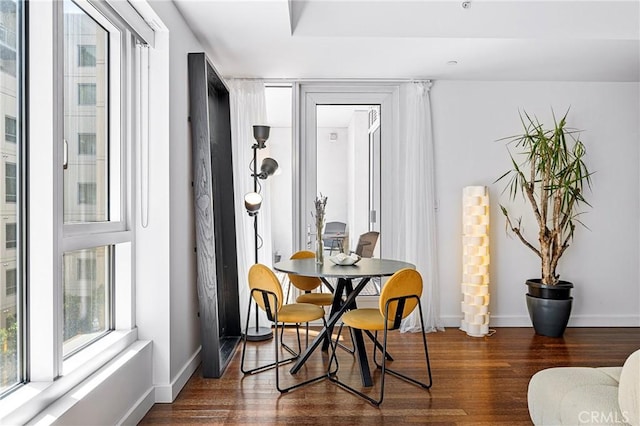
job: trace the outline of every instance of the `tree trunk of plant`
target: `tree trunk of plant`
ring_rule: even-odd
[[[539,240],[540,246],[541,268],[541,276],[543,284],[547,284],[548,285],[553,284],[553,270],[551,266],[552,250],[551,245],[548,240],[548,230],[545,228],[541,233]]]

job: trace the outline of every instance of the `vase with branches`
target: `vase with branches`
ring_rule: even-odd
[[[321,192],[320,195],[315,198],[314,205],[315,209],[311,213],[315,220],[316,230],[316,263],[323,264],[324,260],[324,251],[322,235],[325,219],[325,212],[327,200],[327,196],[323,196]]]

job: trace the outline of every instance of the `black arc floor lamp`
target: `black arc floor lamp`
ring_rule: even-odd
[[[258,230],[258,214],[262,201],[262,197],[260,194],[259,179],[265,180],[277,170],[279,164],[273,159],[268,157],[263,159],[259,173],[257,170],[257,150],[265,148],[266,141],[269,137],[270,127],[262,125],[253,125],[253,133],[256,143],[252,145],[253,155],[253,159],[250,168],[252,172],[253,182],[253,192],[246,194],[244,200],[246,210],[250,217],[253,217],[254,223],[254,245],[255,263],[259,263],[258,252],[262,244],[262,240],[259,235]],[[259,341],[271,339],[273,335],[271,328],[267,327],[260,327],[258,317],[258,308],[256,303],[255,310],[255,327],[248,327],[245,331],[247,340],[252,341]]]

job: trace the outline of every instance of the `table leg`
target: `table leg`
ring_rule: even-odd
[[[353,284],[351,279],[339,278],[334,294],[334,298],[331,309],[327,326],[330,335],[339,319],[346,310],[357,308],[356,301],[356,297],[368,282],[370,278],[362,278],[354,290]],[[350,329],[352,334],[361,374],[361,379],[363,386],[368,387],[373,386],[362,330],[354,329]],[[327,351],[329,343],[326,339],[325,328],[320,333],[300,356],[290,370],[291,375],[297,373],[306,360],[322,341],[322,350]],[[366,331],[367,334],[378,347],[382,350],[381,345],[369,331]],[[343,292],[346,296],[346,300],[343,303],[342,298]],[[392,360],[390,355],[386,358]]]
[[[353,290],[350,280],[339,278],[334,292],[334,296],[332,305],[330,311],[329,316],[330,320],[335,314],[341,310],[342,306],[342,296],[346,289],[346,295],[350,294]],[[320,337],[321,336],[324,338],[322,347],[322,351],[328,351],[329,343],[324,337],[326,333],[321,333]],[[329,335],[333,335],[333,329],[336,321],[330,321],[327,326],[329,330]]]
[[[373,380],[372,380],[364,342],[362,330],[350,328],[351,335],[354,343],[356,356],[357,356],[360,369],[362,386],[369,387],[373,386]],[[346,285],[347,295],[353,292],[352,282],[350,280]],[[349,304],[348,309],[357,309],[355,297]],[[374,343],[378,343],[377,342],[374,338]]]
[[[352,335],[355,347],[355,352],[357,356],[360,367],[361,382],[364,387],[369,387],[373,386],[373,383],[370,370],[363,337],[362,330],[350,328]]]
[[[330,315],[327,321],[327,329],[332,330],[339,319],[349,306],[354,306],[356,297],[369,280],[369,278],[362,278],[354,290],[347,294],[346,301],[342,304],[342,295],[347,287],[353,289],[352,284],[350,279],[340,278],[337,283]],[[305,350],[300,355],[295,363],[290,370],[291,375],[297,373],[301,367],[306,361],[313,351],[323,342],[325,342],[325,328],[323,328],[319,334]]]

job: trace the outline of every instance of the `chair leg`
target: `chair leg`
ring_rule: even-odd
[[[301,346],[299,332],[299,327],[297,323],[296,326],[296,330],[298,345],[298,352],[294,351],[291,347],[284,343],[284,326],[282,327],[280,339],[281,343],[281,346],[286,350],[293,356],[297,358],[300,355],[301,351]]]
[[[335,357],[336,363],[336,370],[332,373],[328,372],[328,376],[331,381],[339,386],[344,389],[364,399],[373,405],[377,407],[381,404],[384,387],[384,373],[382,377],[380,398],[376,400],[356,389],[343,382],[341,382],[335,374],[338,369],[338,362],[335,356],[335,352],[337,347],[337,343],[332,347],[334,348],[331,360],[330,359],[329,369],[333,360]],[[340,334],[344,325],[345,324],[341,324],[338,333],[338,338]],[[386,339],[383,345],[383,352],[386,353]],[[383,355],[383,360],[386,359]],[[384,360],[383,365],[385,364]]]
[[[363,330],[365,333],[371,340],[374,345],[374,362],[376,353],[375,350],[376,346],[381,352],[382,350],[382,345],[378,342],[377,337],[377,332],[376,330],[375,335],[373,334],[368,330]],[[386,358],[389,362],[394,360],[392,356],[387,352],[386,357]]]
[[[341,324],[339,328],[336,336],[336,340],[329,340],[331,349],[331,356],[329,360],[329,364],[327,370],[327,377],[331,378],[332,375],[335,375],[339,368],[339,364],[336,355],[336,351],[338,346],[338,342],[343,328],[344,324]],[[335,359],[336,365],[335,370],[331,371],[331,365]]]
[[[387,327],[385,326],[381,351],[382,353],[382,364],[377,363],[376,353],[379,348],[374,344],[373,355],[374,361],[377,367],[381,369],[380,390],[380,398],[376,400],[354,388],[338,380],[337,376],[329,377],[331,381],[337,384],[341,387],[361,397],[369,402],[374,406],[379,407],[383,400],[386,374],[388,373],[406,381],[414,384],[426,389],[430,389],[432,385],[432,378],[425,331],[424,327],[422,309],[419,303],[418,304],[423,344],[427,369],[428,379],[428,383],[424,383],[387,367],[388,355],[387,351],[388,333]],[[375,333],[375,339],[377,339],[377,330]],[[339,330],[341,333],[342,325]]]
[[[349,333],[350,338],[352,345],[351,349],[345,345],[344,344],[339,342],[339,336],[337,336],[335,342],[339,348],[340,348],[354,356],[355,352],[355,343],[353,339],[353,337],[351,333]]]
[[[420,316],[422,338],[427,368],[427,372],[429,380],[428,383],[419,381],[390,368],[386,368],[386,372],[406,381],[412,383],[421,387],[427,389],[431,388],[432,384],[432,378],[429,358],[426,337],[423,320],[422,311],[420,304],[418,304]],[[381,366],[377,361],[376,356],[375,345],[374,347],[374,362],[378,368],[380,368],[385,372],[385,364],[384,359]],[[376,336],[377,338],[377,331]]]
[[[276,362],[267,364],[250,369],[245,369],[245,357],[246,351],[247,337],[246,332],[243,335],[243,343],[241,359],[241,372],[246,375],[250,374],[254,374],[268,370],[277,366],[287,364],[296,360],[299,355],[279,361],[276,357]],[[249,320],[251,315],[252,297],[250,296],[246,323],[245,330],[248,330],[249,324]],[[277,326],[274,333],[277,341]]]
[[[307,380],[288,387],[282,388],[280,385],[279,372],[279,368],[276,368],[276,387],[280,393],[285,393],[289,391],[318,381],[327,378],[327,373],[324,373],[321,375]],[[278,342],[276,341],[276,365],[278,362]],[[323,318],[324,328],[326,331],[327,327],[326,320]],[[273,333],[276,335],[276,340],[277,340],[277,333]],[[331,337],[327,335],[327,339]],[[276,322],[276,329],[278,326]],[[284,327],[284,323],[282,326]]]

